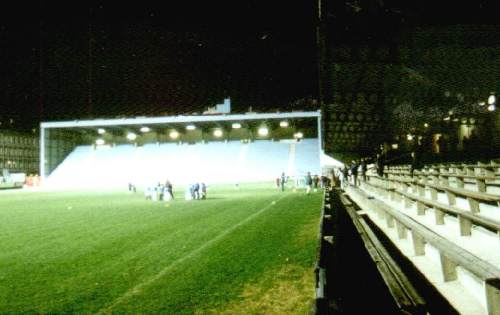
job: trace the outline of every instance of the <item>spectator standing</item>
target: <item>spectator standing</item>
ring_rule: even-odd
[[[481,142],[479,137],[475,131],[476,130],[472,130],[469,139],[469,146],[471,155],[474,159],[478,159],[479,158],[478,154],[480,154],[481,150]]]
[[[190,199],[188,200],[193,200],[194,198],[194,184],[189,184],[189,193]]]
[[[280,181],[281,191],[284,191],[285,187],[286,177],[284,171],[281,176]]]
[[[314,175],[312,179],[313,183],[313,186],[314,192],[317,192],[319,182],[319,178],[318,175]]]
[[[185,198],[186,196],[186,200],[193,200],[194,198],[194,186],[193,184],[189,184],[187,188]]]
[[[420,153],[418,151],[414,151],[412,152],[411,153],[411,162],[410,171],[412,178],[413,176],[415,170],[420,170],[423,166],[421,159]]]
[[[309,194],[311,190],[312,182],[313,182],[312,178],[310,174],[310,172],[307,172],[306,176],[305,177],[306,193]]]
[[[201,191],[201,199],[206,199],[207,197],[207,192],[205,183],[202,182],[200,186],[202,187],[200,187]]]
[[[365,182],[366,182],[367,176],[367,162],[365,158],[362,158],[361,161],[361,166],[360,164],[362,180]]]
[[[383,155],[382,156],[379,152],[376,156],[376,165],[377,173],[379,177],[383,177],[384,169],[384,165],[385,163]]]
[[[462,142],[462,147],[464,152],[469,152],[470,150],[470,143],[469,138],[467,135],[463,137]]]
[[[170,199],[172,200],[174,199],[173,192],[173,186],[169,180],[167,180],[165,184],[166,196],[170,196],[166,198],[170,198],[169,201]]]
[[[197,181],[194,185],[193,183],[193,199],[198,199],[196,200],[200,199],[200,185]]]
[[[355,160],[352,160],[350,168],[350,170],[352,177],[353,186],[355,187],[357,186],[358,174],[358,166]]]
[[[157,199],[158,201],[162,201],[164,198],[164,189],[163,184],[162,186],[160,182],[159,182],[156,187],[155,190],[156,188]]]
[[[144,191],[145,199],[147,200],[151,200],[152,198],[152,191],[151,187],[147,186],[149,187],[146,187]]]
[[[347,165],[345,163],[342,170],[342,175],[341,182],[342,188],[345,188],[347,186],[348,182],[349,169]]]
[[[443,153],[446,151],[446,142],[443,136],[441,134],[438,139],[436,141],[438,149],[438,153],[442,154]]]
[[[128,191],[131,192],[135,193],[136,192],[136,188],[134,184],[133,183],[129,183],[128,186]]]

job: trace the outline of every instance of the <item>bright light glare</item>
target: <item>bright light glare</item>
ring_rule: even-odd
[[[289,125],[288,121],[281,121],[280,123],[280,127],[284,127],[283,128],[290,126]]]
[[[140,130],[141,132],[146,133],[150,131],[150,128],[145,126],[146,127],[141,127]]]
[[[127,137],[128,140],[134,140],[138,137],[137,136],[135,133],[131,132],[129,132],[126,137]]]
[[[303,138],[303,133],[302,132],[298,132],[294,134],[294,137],[299,139]]]
[[[409,134],[407,136],[407,140],[410,141],[414,140],[413,139],[413,135]]]
[[[424,123],[424,127],[427,128],[429,127],[429,124],[428,123]]]
[[[195,130],[196,128],[196,126],[192,124],[186,126],[186,130]]]
[[[98,130],[98,134],[104,134],[106,132],[105,129],[101,128],[98,128],[97,132]]]
[[[213,135],[216,137],[222,137],[223,133],[221,129],[216,129],[215,131],[214,129]]]
[[[179,133],[175,130],[172,130],[169,134],[170,138],[175,139],[177,139],[179,137]]]
[[[495,94],[494,96],[493,94],[489,96],[488,100],[488,104],[490,105],[495,103],[496,101],[496,99]]]
[[[232,126],[233,129],[240,129],[241,128],[241,124],[239,123],[233,123]]]
[[[267,136],[269,133],[269,131],[267,127],[260,127],[258,130],[258,135],[261,136]]]
[[[96,145],[104,145],[105,143],[104,139],[100,139],[100,138],[96,140]]]
[[[478,103],[480,106],[484,106],[485,104],[485,102],[483,101],[481,101]]]
[[[487,111],[493,112],[491,111],[495,111],[496,107],[495,108],[495,104],[490,104],[487,109],[489,110]]]

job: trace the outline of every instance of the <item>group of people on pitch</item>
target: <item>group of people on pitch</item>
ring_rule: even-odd
[[[308,171],[304,178],[304,182],[306,189],[306,193],[309,194],[313,188],[315,192],[316,192],[319,187],[321,188],[325,187],[327,179],[327,177],[326,176],[310,175],[312,174]],[[280,177],[276,178],[276,186],[277,188],[282,190],[283,192],[285,189],[285,183],[288,181],[289,177],[285,176],[285,173],[283,172]],[[296,179],[296,184],[295,182],[296,187],[302,186],[299,184],[300,180],[301,179],[297,178]]]
[[[155,186],[151,187],[151,186],[146,188],[144,192],[146,200],[161,201],[169,201],[174,199],[173,190],[173,186],[169,180],[168,180],[163,184],[159,183]]]
[[[188,186],[185,193],[185,199],[188,200],[202,200],[206,199],[207,195],[207,191],[205,183],[201,182],[202,183],[196,183],[188,185]]]

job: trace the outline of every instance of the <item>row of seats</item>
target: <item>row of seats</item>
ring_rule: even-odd
[[[427,165],[421,170],[410,172],[410,165],[402,165],[386,167],[383,178],[373,173],[368,173],[368,180],[361,185],[361,191],[377,199],[374,203],[380,202],[378,207],[373,206],[375,221],[385,222],[383,227],[389,235],[393,232],[399,242],[410,239],[411,255],[415,257],[433,252],[441,273],[443,283],[459,280],[464,284],[464,288],[477,298],[477,304],[481,305],[484,314],[500,314],[500,165],[495,161],[488,163],[466,164],[449,164]]]

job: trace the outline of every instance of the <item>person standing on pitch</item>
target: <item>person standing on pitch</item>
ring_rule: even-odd
[[[193,184],[193,199],[199,200],[200,198],[200,184],[197,182]]]
[[[318,175],[314,175],[312,179],[313,183],[313,186],[314,192],[318,192],[317,191],[319,184],[319,179]]]
[[[205,182],[204,184],[202,181],[201,186],[201,199],[203,199],[203,200],[207,198],[207,194]]]
[[[281,192],[282,191],[284,191],[285,187],[285,185],[286,177],[284,172],[283,171],[280,179]]]
[[[168,178],[165,184],[166,194],[168,194],[170,198],[169,199],[169,200],[173,200],[174,199],[173,192],[173,187],[170,181],[169,182]]]
[[[311,190],[312,182],[313,182],[310,172],[307,172],[307,175],[305,177],[306,193],[309,194]]]

